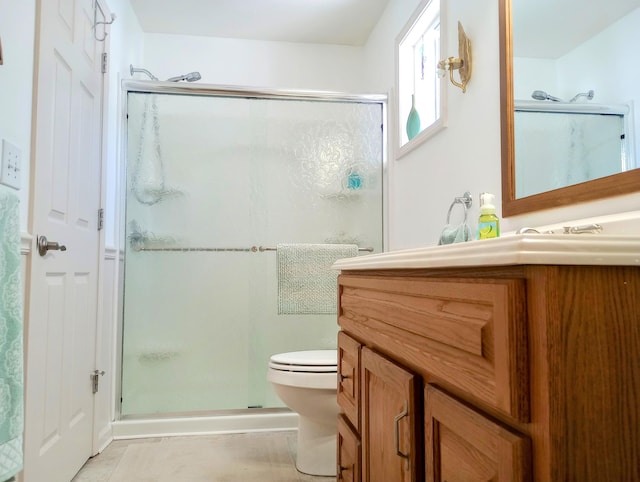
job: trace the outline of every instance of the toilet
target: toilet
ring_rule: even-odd
[[[268,377],[281,401],[299,415],[297,445],[296,467],[302,473],[321,476],[336,476],[336,447],[338,407],[337,400],[337,350],[312,350],[277,354],[270,357]]]

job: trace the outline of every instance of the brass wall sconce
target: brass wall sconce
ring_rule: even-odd
[[[448,69],[451,83],[461,89],[463,93],[466,92],[466,86],[471,77],[472,69],[471,44],[460,22],[458,22],[458,33],[459,47],[458,51],[459,57],[450,57],[438,62],[439,75],[443,77]],[[454,80],[454,70],[458,70],[459,74],[460,82]]]

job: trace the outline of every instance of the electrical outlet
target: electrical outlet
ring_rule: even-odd
[[[0,175],[0,182],[15,189],[20,189],[21,185],[21,168],[22,152],[18,147],[3,139],[2,142],[2,151]]]

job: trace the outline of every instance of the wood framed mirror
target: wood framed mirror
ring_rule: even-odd
[[[516,215],[619,195],[640,191],[640,169],[635,166],[640,166],[640,159],[636,159],[629,170],[582,182],[548,190],[530,195],[518,196],[516,191],[517,179],[516,163],[517,159],[516,146],[516,131],[514,117],[515,103],[514,90],[514,27],[514,9],[527,2],[527,0],[499,0],[500,49],[501,115],[502,175],[502,216],[506,217]],[[634,15],[640,15],[636,0],[619,0],[627,4],[625,8],[635,11]],[[607,72],[613,82],[622,82],[623,72]],[[553,16],[553,12],[539,6],[547,17]],[[554,0],[556,5],[566,2],[569,9],[570,0]],[[640,136],[636,136],[636,142],[640,142]],[[560,19],[568,17],[560,15]],[[590,12],[592,16],[597,14]],[[541,91],[545,87],[541,85]],[[640,108],[640,98],[638,104]]]

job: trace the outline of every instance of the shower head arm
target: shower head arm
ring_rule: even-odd
[[[174,77],[167,79],[168,82],[177,82],[185,80],[189,82],[193,82],[201,79],[201,76],[199,72],[191,72],[186,74]],[[136,68],[130,63],[130,73],[132,76],[136,73],[143,73],[147,75],[151,80],[158,81],[159,79],[146,69],[142,68]]]
[[[146,69],[142,68],[135,68],[131,63],[130,65],[130,75],[134,76],[132,75],[135,73],[143,73],[147,75],[152,80],[156,80],[154,81],[160,80],[152,74]]]

